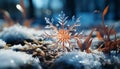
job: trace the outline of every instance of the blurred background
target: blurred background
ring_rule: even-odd
[[[65,16],[69,16],[69,20],[74,14],[77,17],[81,17],[81,23],[82,27],[89,27],[93,25],[98,25],[102,21],[101,17],[103,9],[104,11],[105,6],[109,5],[109,10],[106,16],[105,17],[105,21],[114,22],[118,22],[120,19],[120,0],[0,0],[0,23],[4,23],[5,19],[6,20],[9,22],[14,21],[15,23],[18,22],[22,25],[23,25],[25,21],[27,23],[31,23],[31,26],[35,27],[36,26],[45,26],[46,24],[44,17],[57,18],[58,14],[62,11],[67,15]]]

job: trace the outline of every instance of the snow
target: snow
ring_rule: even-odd
[[[92,53],[81,52],[77,50],[73,50],[72,52],[64,53],[62,52],[63,55],[62,55],[58,58],[53,63],[51,67],[51,69],[101,69],[107,66],[108,65],[113,66],[115,66],[110,68],[115,69],[120,69],[120,54],[118,54],[116,55],[115,51],[111,51],[111,54],[104,54],[95,49],[97,49],[97,44],[103,41],[98,40],[98,38],[94,37],[92,42],[91,49],[90,49]],[[10,45],[12,46],[8,48],[10,49],[0,49],[0,69],[6,68],[8,67],[12,68],[19,69],[20,66],[25,65],[25,66],[30,65],[34,68],[35,66],[36,68],[34,69],[41,69],[40,63],[38,58],[33,58],[32,55],[27,54],[24,52],[12,51],[18,49],[30,48],[31,45],[31,48],[36,46],[36,44],[30,44],[30,46],[26,45],[22,45],[20,42],[18,45]],[[3,48],[9,41],[11,42],[24,41],[25,39],[29,39],[33,40],[37,39],[38,40],[44,38],[46,38],[45,33],[46,32],[48,34],[52,34],[53,32],[49,29],[40,30],[36,30],[32,28],[28,28],[17,24],[15,25],[7,28],[3,28],[3,31],[0,32],[0,48]],[[49,47],[52,46],[52,45],[55,40],[46,39],[45,42],[50,44]],[[78,46],[75,40],[71,40],[73,46],[77,46],[74,48],[78,48]],[[90,33],[92,31],[90,30],[83,34],[86,35]],[[117,33],[117,37],[119,38],[120,37],[120,33]],[[81,39],[82,44],[83,43],[85,39]],[[112,40],[114,37],[114,35],[112,35],[111,38]],[[97,34],[94,31],[93,35]],[[108,67],[104,69],[109,69]],[[66,46],[69,46],[67,43]],[[39,50],[41,49],[37,49],[35,50]]]
[[[14,69],[12,68],[19,69],[19,66],[26,65],[30,65],[37,68],[37,69],[41,69],[41,66],[39,66],[39,62],[40,63],[38,59],[32,58],[32,55],[29,55],[25,53],[21,52],[16,52],[11,50],[7,50],[1,49],[0,52],[0,69],[6,68],[10,68]]]
[[[95,54],[91,53],[89,54],[85,52],[71,52],[64,54],[64,55],[57,59],[51,68],[52,69],[52,68],[55,69],[61,69],[70,68],[72,65],[73,69],[83,69],[84,66],[84,69],[101,69],[101,65],[102,65],[100,61],[100,58],[104,58],[105,57],[100,55],[102,55],[102,53],[98,55],[99,54]]]
[[[56,60],[51,67],[51,69],[103,69],[101,68],[107,69],[111,69],[109,68],[114,69],[120,69],[120,65],[119,67],[120,63],[120,54],[118,54],[116,55],[113,51],[110,56],[110,54],[105,54],[96,50],[95,50],[93,51],[91,52],[93,53],[79,52],[81,51],[77,52],[69,52],[64,54],[57,59]]]
[[[0,39],[0,48],[3,48],[6,44],[6,42]]]
[[[25,47],[20,44],[17,45],[14,45],[9,48],[12,49],[21,49]]]
[[[11,26],[11,27],[6,27],[3,29],[3,32],[1,34],[5,34],[7,32],[8,34],[14,34],[16,36],[17,34],[21,33],[21,34],[27,35],[27,38],[32,38],[33,36],[35,36],[35,35],[39,35],[40,32],[39,31],[32,28],[28,28],[20,25],[22,25],[16,24],[17,25]],[[32,36],[32,37],[31,37]]]
[[[22,45],[20,44],[11,46],[10,48],[9,46],[9,49],[16,50],[29,49],[31,49],[37,46],[41,46],[42,45],[38,45],[29,43],[29,45]]]
[[[15,42],[19,43],[24,41],[26,39],[31,39],[31,40],[35,39],[39,39],[41,34],[43,33],[43,32],[30,28],[25,27],[18,24],[15,25],[7,28],[4,28],[2,32],[0,32],[0,39],[4,40],[5,42],[10,44],[11,43],[15,43]]]

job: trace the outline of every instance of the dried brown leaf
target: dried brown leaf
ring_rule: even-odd
[[[103,40],[103,37],[102,37],[100,32],[98,31],[96,35],[97,35],[97,37],[99,40]]]
[[[95,30],[94,28],[85,40],[84,43],[88,43],[91,38],[93,33]]]
[[[90,47],[93,39],[91,39],[88,43],[86,50],[88,50]]]
[[[102,14],[103,17],[107,14],[109,6],[106,6]]]
[[[29,27],[31,27],[31,24],[33,20],[25,20],[24,22],[24,26]]]
[[[82,50],[82,44],[80,40],[81,39],[77,39],[77,43],[80,49]]]

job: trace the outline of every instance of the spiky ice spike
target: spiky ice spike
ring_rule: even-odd
[[[56,19],[58,19],[58,23],[62,26],[64,26],[67,22],[68,16],[66,17],[64,13],[65,12],[60,12],[62,13],[58,15],[60,16]]]
[[[80,17],[79,17],[76,19],[74,15],[72,18],[72,23],[74,24],[68,27],[69,29],[69,31],[76,31],[76,27],[80,26],[79,22],[80,24]]]
[[[58,32],[57,28],[53,25],[53,19],[51,19],[51,22],[49,18],[45,17],[46,24],[47,22],[50,26],[50,28],[51,28],[56,32]]]

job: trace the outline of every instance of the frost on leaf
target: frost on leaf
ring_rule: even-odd
[[[75,39],[75,40],[80,38],[83,36],[80,34],[76,33],[76,31],[75,31],[77,26],[81,26],[79,25],[80,21],[80,18],[75,19],[75,17],[72,18],[72,21],[73,25],[69,26],[65,25],[68,23],[68,16],[67,18],[63,12],[60,12],[62,13],[58,16],[57,20],[58,18],[58,22],[57,25],[60,25],[60,28],[56,27],[58,26],[53,25],[54,20],[52,19],[50,20],[49,18],[45,17],[46,23],[48,23],[50,28],[54,30],[52,31],[56,32],[54,33],[49,34],[45,32],[45,33],[47,36],[48,37],[52,38],[56,38],[56,42],[54,43],[53,47],[57,49],[61,49],[62,48],[64,50],[70,51],[71,47],[70,49],[71,45],[71,39]],[[75,33],[73,33],[74,30]]]

